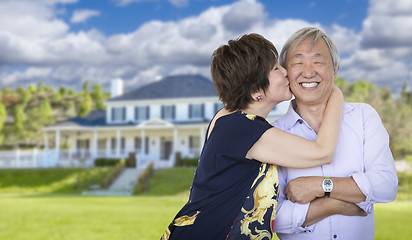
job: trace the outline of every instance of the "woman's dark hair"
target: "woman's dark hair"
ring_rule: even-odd
[[[250,95],[260,90],[265,91],[269,85],[268,75],[276,63],[278,58],[278,52],[272,43],[260,35],[255,33],[244,35],[235,40],[229,40],[227,45],[224,45],[215,50],[212,56],[211,71],[212,79],[219,98],[222,102],[227,110],[232,111],[240,110],[246,108],[253,100]]]

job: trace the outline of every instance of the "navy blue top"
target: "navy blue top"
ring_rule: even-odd
[[[261,239],[272,239],[272,228],[277,201],[278,183],[276,166],[259,162],[255,160],[247,159],[246,155],[249,150],[259,139],[265,131],[272,127],[264,118],[239,111],[221,117],[217,119],[208,139],[204,145],[191,189],[189,200],[176,216],[162,237],[163,240],[172,239],[194,239],[198,240],[223,239],[249,239],[257,237]]]

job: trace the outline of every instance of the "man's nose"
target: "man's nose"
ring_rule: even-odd
[[[308,63],[305,63],[303,66],[303,68],[302,73],[303,77],[308,78],[313,78],[316,74],[316,72],[312,64]]]

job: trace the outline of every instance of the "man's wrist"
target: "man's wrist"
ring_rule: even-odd
[[[329,197],[333,189],[333,182],[331,178],[329,177],[324,177],[322,184],[322,188],[324,192],[324,196],[327,197]]]

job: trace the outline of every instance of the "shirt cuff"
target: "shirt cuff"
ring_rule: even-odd
[[[372,190],[368,179],[365,173],[356,172],[350,175],[354,180],[360,189],[362,193],[366,196],[366,200],[364,202],[358,203],[356,204],[364,211],[369,214],[373,211],[373,205],[371,202],[372,194]]]
[[[312,232],[314,228],[314,224],[309,226],[303,227],[302,226],[302,225],[305,221],[306,217],[309,207],[310,202],[309,202],[305,204],[300,204],[296,203],[294,204],[293,217],[293,224],[292,231],[295,233],[308,232]]]

